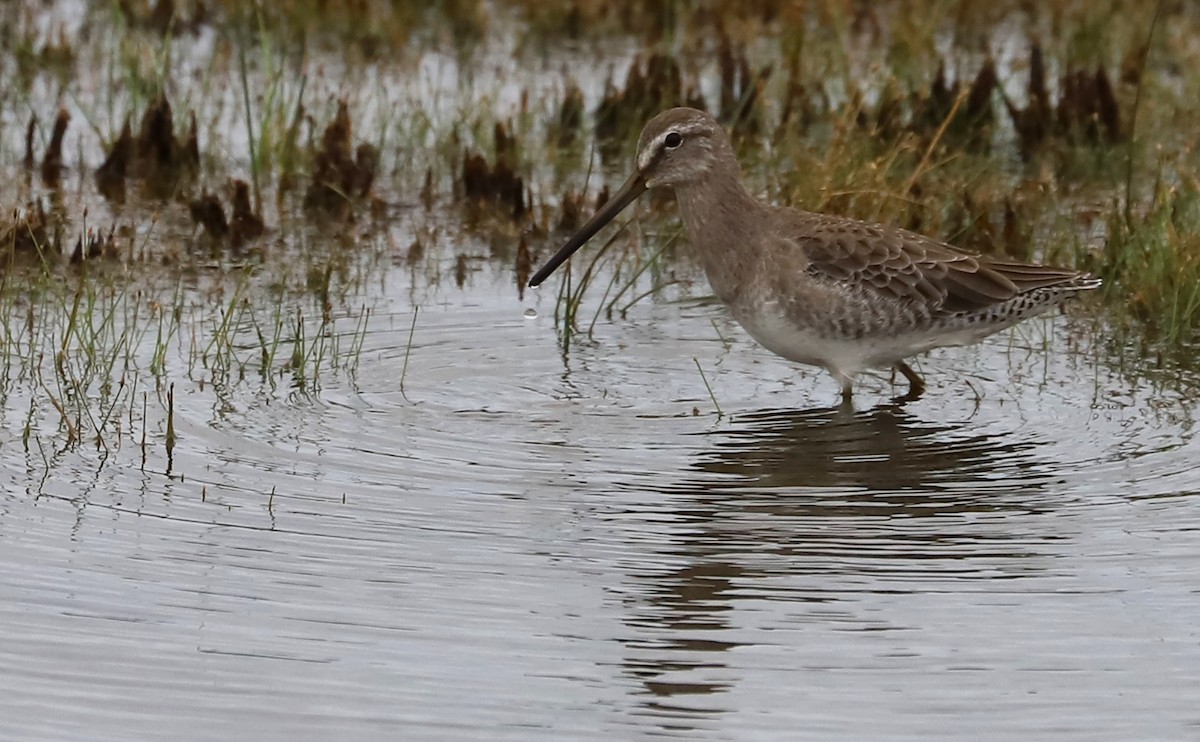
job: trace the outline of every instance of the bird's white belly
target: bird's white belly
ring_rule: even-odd
[[[895,334],[875,333],[857,337],[838,337],[789,320],[774,303],[767,303],[751,311],[734,311],[734,316],[748,333],[765,348],[780,356],[793,361],[825,368],[836,376],[852,378],[863,369],[890,365],[909,356],[923,352],[937,346],[963,344],[976,341],[975,333],[963,333],[962,337],[928,332]]]

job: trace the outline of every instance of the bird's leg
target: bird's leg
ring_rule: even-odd
[[[905,361],[899,360],[894,363],[893,368],[904,376],[909,383],[909,388],[908,393],[903,397],[907,400],[916,400],[925,390],[925,383],[918,373],[911,368]]]
[[[840,376],[841,384],[841,395],[843,404],[849,404],[852,399],[852,379],[850,376],[842,375]]]

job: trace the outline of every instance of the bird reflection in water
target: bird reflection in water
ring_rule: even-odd
[[[1020,430],[990,432],[977,424],[929,423],[913,417],[900,406],[891,405],[860,413],[844,407],[803,411],[767,411],[737,416],[730,429],[704,435],[711,442],[680,480],[646,496],[670,499],[661,543],[645,569],[629,575],[626,624],[635,634],[626,641],[625,673],[640,680],[643,708],[674,729],[700,728],[723,708],[719,696],[737,682],[738,672],[727,650],[765,642],[760,623],[773,614],[762,601],[785,601],[778,611],[810,621],[844,623],[847,630],[887,630],[857,609],[863,593],[918,592],[951,581],[1013,578],[1041,573],[1047,566],[1036,546],[1045,536],[1029,531],[1027,517],[1052,507],[1052,468],[1037,460],[1038,443]]]

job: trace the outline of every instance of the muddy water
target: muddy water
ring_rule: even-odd
[[[1198,733],[1200,563],[1194,403],[1171,388],[1119,376],[1097,342],[1069,339],[1079,328],[1059,316],[972,348],[940,351],[921,361],[932,390],[918,403],[893,405],[887,377],[866,380],[855,411],[835,410],[836,385],[820,373],[799,370],[759,349],[713,304],[702,301],[646,302],[562,352],[553,322],[553,284],[520,303],[507,270],[484,266],[461,291],[449,284],[413,291],[408,270],[396,267],[354,300],[373,306],[357,373],[330,373],[308,394],[251,379],[227,385],[176,381],[177,448],[168,464],[156,419],[144,467],[135,432],[105,459],[85,448],[55,455],[52,467],[20,445],[21,406],[6,402],[0,511],[0,737],[8,739],[597,739],[659,737],[690,739],[1001,739],[1048,734],[1067,739],[1187,738]],[[696,361],[725,414],[717,416]],[[410,346],[414,299],[421,305]]]

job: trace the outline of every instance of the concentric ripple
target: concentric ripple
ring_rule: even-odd
[[[658,734],[691,739],[780,736],[958,738],[965,727],[1004,737],[1056,728],[1084,740],[1098,733],[1169,736],[1196,720],[1191,694],[1200,660],[1193,623],[1200,565],[1192,536],[1200,524],[1191,401],[1111,368],[1060,316],[973,348],[938,351],[920,362],[931,390],[916,403],[896,404],[886,375],[865,380],[855,409],[834,408],[837,386],[823,373],[794,367],[757,348],[711,302],[646,302],[563,348],[553,322],[553,289],[518,302],[508,272],[485,270],[463,291],[443,290],[414,313],[400,270],[380,283],[357,370],[329,370],[312,393],[242,383],[226,389],[199,383],[176,386],[177,446],[170,462],[156,443],[142,467],[137,445],[114,451],[106,461],[70,452],[43,473],[34,454],[3,447],[10,485],[0,505],[0,587],[2,736],[25,739],[297,738],[594,739]]]

